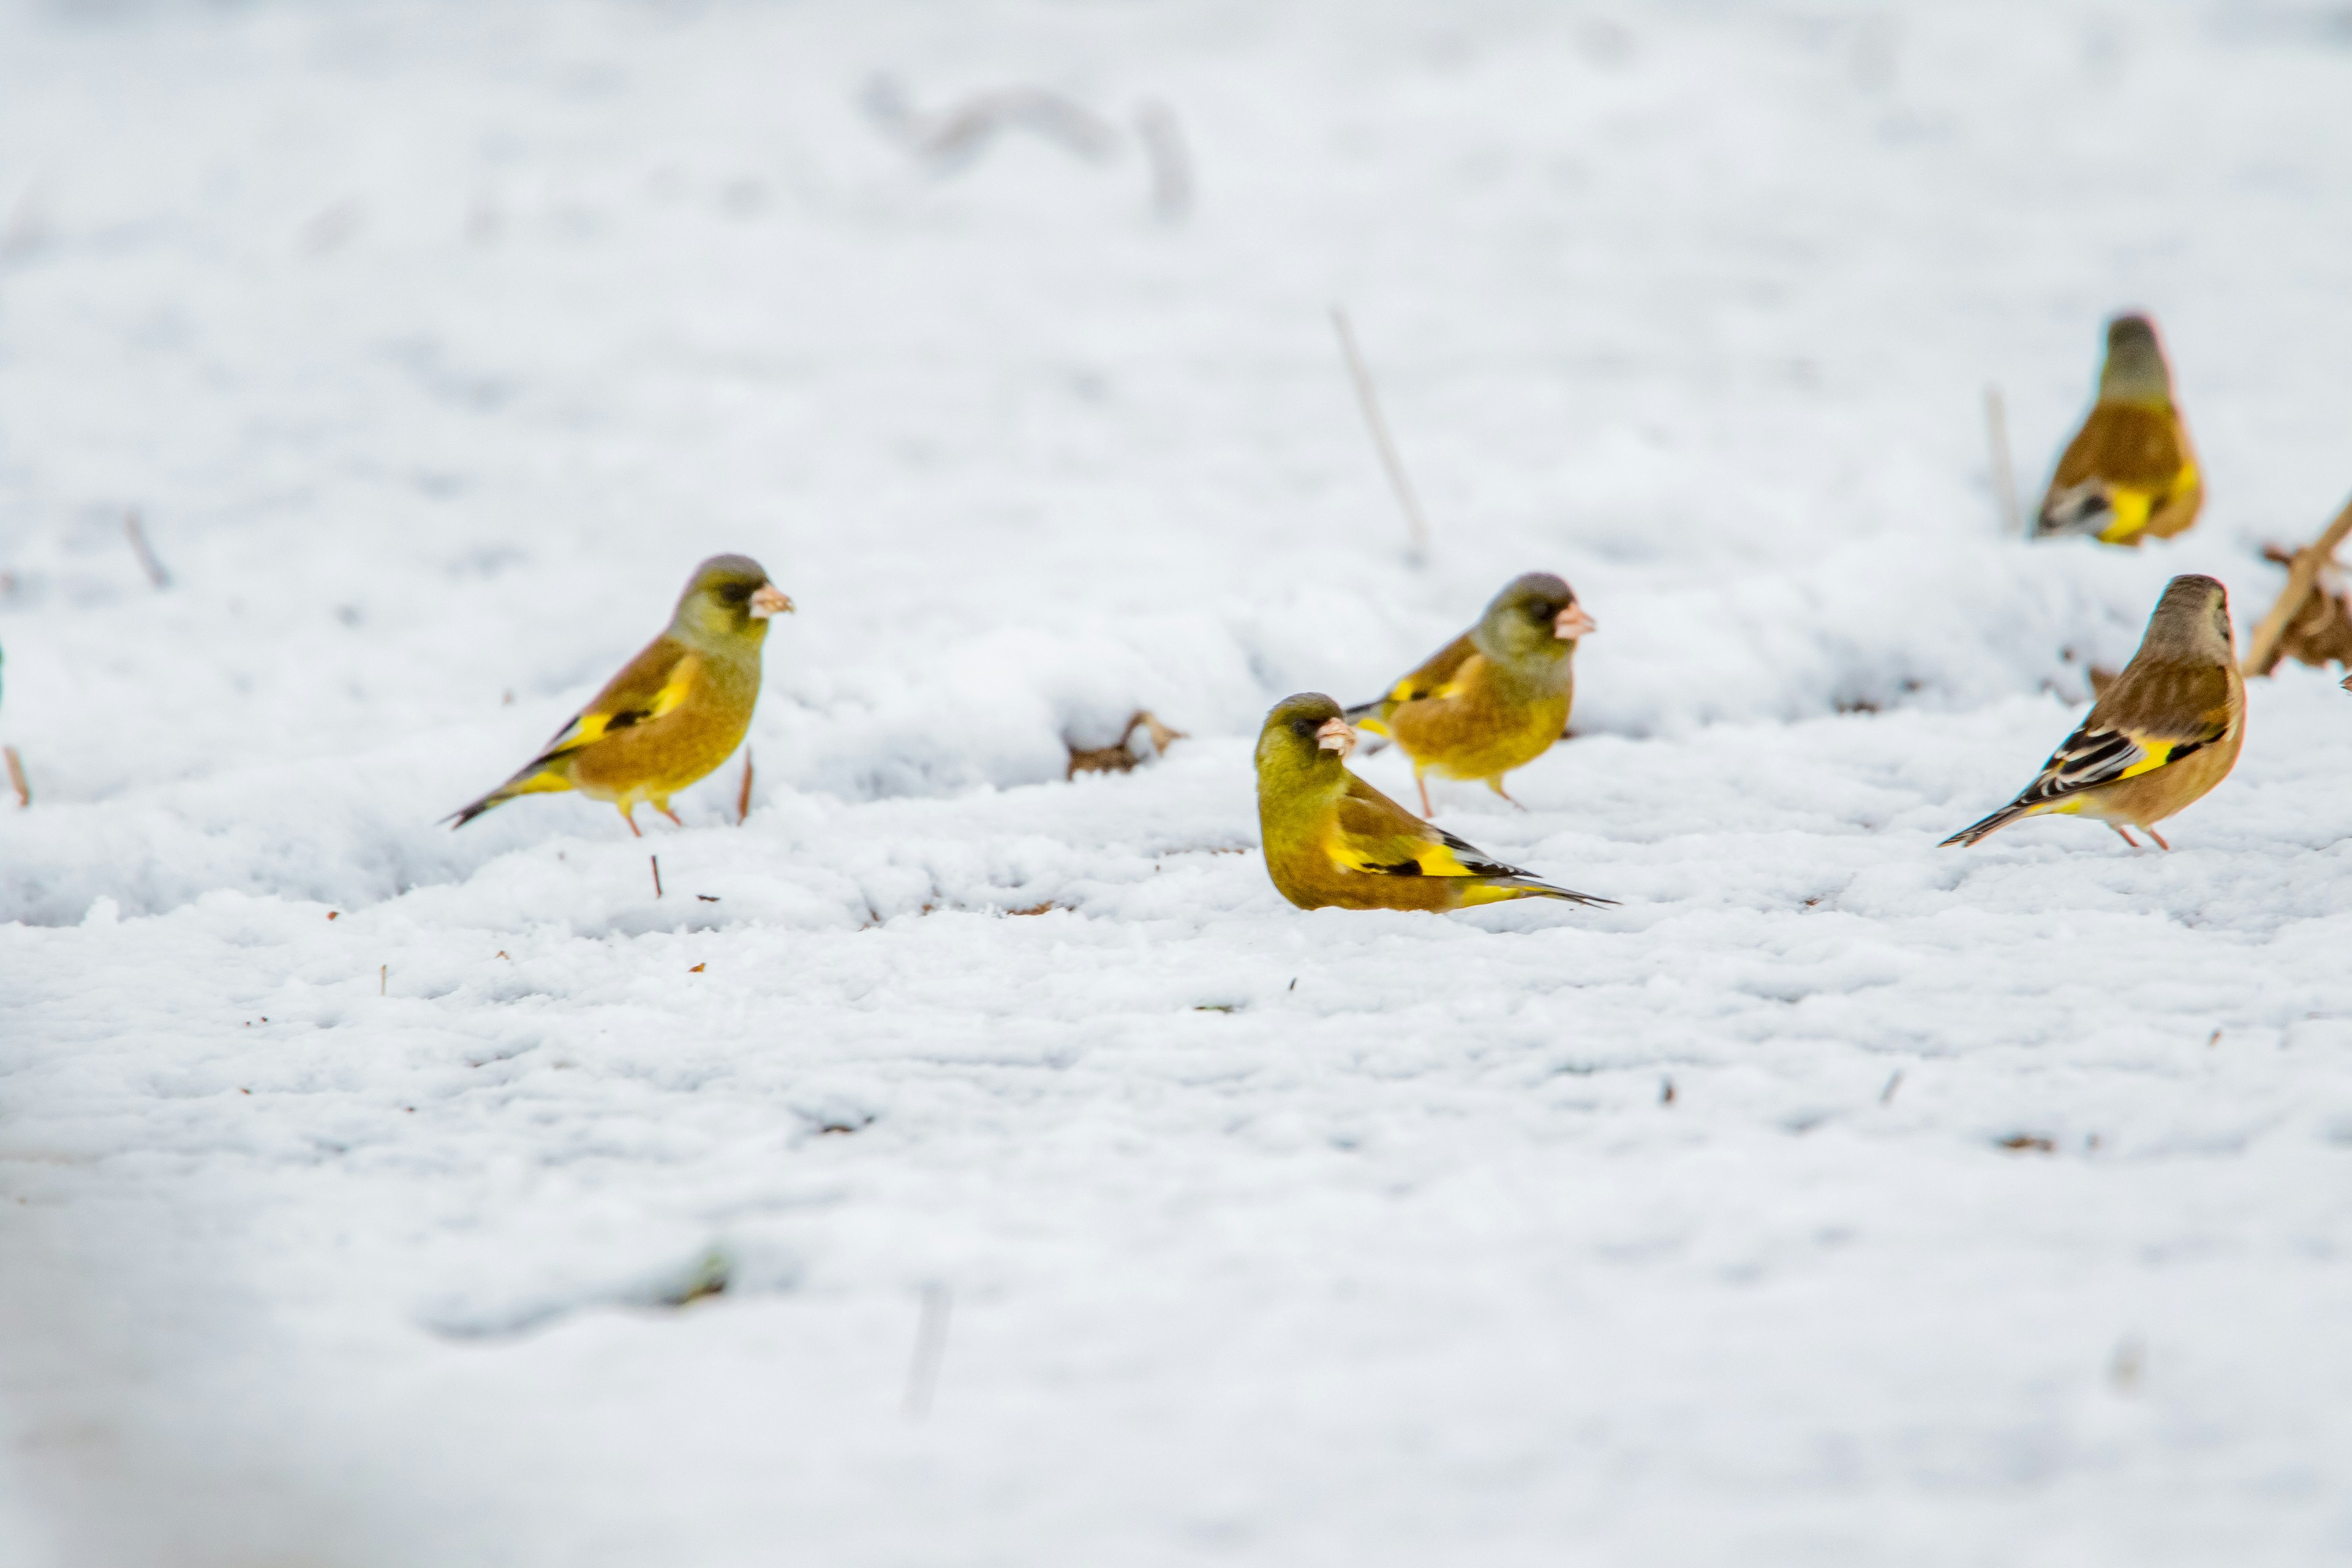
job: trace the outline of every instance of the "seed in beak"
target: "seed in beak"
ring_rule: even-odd
[[[1560,640],[1573,640],[1594,633],[1597,629],[1596,624],[1580,605],[1572,603],[1559,611],[1555,620],[1555,635]]]
[[[1326,721],[1317,731],[1318,749],[1336,752],[1342,760],[1351,753],[1357,743],[1356,731],[1342,718],[1334,718]]]
[[[795,607],[790,598],[772,584],[763,584],[751,595],[749,612],[754,618],[766,619],[782,613],[792,613]]]

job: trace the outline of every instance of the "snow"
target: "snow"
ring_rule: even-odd
[[[2081,821],[2027,822],[1967,854],[1934,846],[2024,784],[2177,571],[2217,574],[2246,627],[2278,585],[2259,543],[2308,539],[2342,501],[2352,51],[2334,10],[2292,5],[107,5],[0,10],[0,737],[24,754],[36,800],[0,830],[0,1559],[13,1565],[1001,1563],[2310,1563],[2351,1551],[2352,701],[2318,670],[2258,682],[2238,771],[2146,854]],[[1247,758],[1263,710],[1294,689],[1369,697],[1528,568],[1561,571],[1594,614],[1571,741],[1511,781],[1524,815],[1465,784],[1438,791],[1445,826],[1617,909],[1498,908],[1451,918],[1291,910],[1264,877]],[[801,606],[769,639],[752,816],[736,826],[731,764],[638,841],[593,802],[527,799],[453,835],[436,821],[506,774],[656,627],[695,560],[752,552]],[[2163,322],[2212,498],[2191,535],[2137,553],[2000,537],[1980,399],[2001,387],[2029,504],[2089,392],[2104,315],[2134,305]],[[1118,130],[1098,163],[1020,132],[932,173],[866,109],[878,78],[925,113],[1007,86],[1061,91]],[[1435,534],[1415,571],[1331,334],[1347,306]],[[1171,106],[1199,195],[1181,222],[1155,216],[1132,112]],[[1189,734],[1134,773],[1063,780],[1067,744],[1105,745],[1139,706]],[[908,1388],[926,1301],[944,1342],[929,1406]],[[132,507],[173,581],[154,589],[122,537]],[[1393,752],[1358,760],[1391,794],[1411,789]]]

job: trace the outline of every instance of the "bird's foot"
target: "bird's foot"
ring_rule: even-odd
[[[675,825],[682,827],[684,825],[682,821],[670,807],[666,805],[656,806],[657,810]]]
[[[2126,829],[2118,824],[2109,823],[2110,827],[2129,845],[2136,849],[2141,847]]]
[[[1528,811],[1527,807],[1513,797],[1508,796],[1498,777],[1487,780],[1488,786],[1496,795],[1523,812]]]
[[[1416,784],[1420,795],[1424,820],[1433,819],[1433,810],[1427,792],[1425,781],[1416,773]]]
[[[642,830],[634,820],[633,808],[623,808],[622,814],[634,837],[642,838]]]
[[[2151,826],[2143,826],[2145,830],[2159,847],[2168,853],[2170,849],[2170,846],[2156,829]]]

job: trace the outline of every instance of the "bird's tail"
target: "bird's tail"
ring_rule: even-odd
[[[2107,483],[2095,478],[2049,496],[2037,517],[2033,531],[2037,538],[2101,534],[2115,520],[2115,504]]]
[[[2034,803],[2021,799],[2015,800],[1968,827],[1942,841],[1938,847],[1955,846],[1970,847],[2012,822],[2032,812]]]
[[[1383,710],[1388,705],[1386,699],[1377,699],[1342,710],[1344,719],[1352,726],[1372,730],[1376,733],[1388,734],[1382,721],[1385,717]]]
[[[1619,901],[1567,889],[1527,877],[1480,878],[1478,887],[1464,901],[1467,905],[1527,898],[1552,898],[1591,907],[1614,907]]]
[[[442,820],[451,825],[453,831],[497,806],[522,795],[564,791],[572,787],[569,775],[568,756],[537,760],[496,789]]]

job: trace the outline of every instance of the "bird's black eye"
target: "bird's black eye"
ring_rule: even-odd
[[[719,596],[725,601],[733,604],[741,604],[747,602],[754,591],[752,585],[741,583],[730,583],[719,589]]]
[[[1312,719],[1301,718],[1292,721],[1290,727],[1295,734],[1303,739],[1314,735],[1317,726]]]

